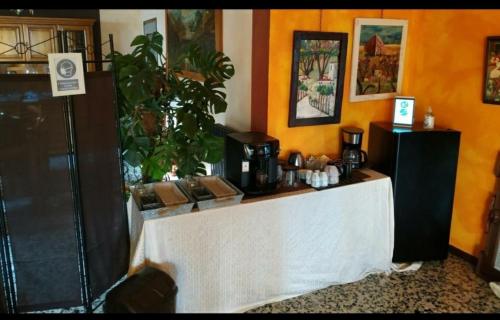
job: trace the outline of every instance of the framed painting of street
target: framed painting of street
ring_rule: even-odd
[[[294,31],[293,58],[289,115],[289,127],[325,124],[340,123],[346,55],[348,38],[348,33],[321,32]]]

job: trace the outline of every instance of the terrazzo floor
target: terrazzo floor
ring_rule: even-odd
[[[438,261],[425,262],[419,270],[404,272],[393,272],[389,275],[381,274],[371,275],[360,281],[353,283],[333,286],[294,298],[266,305],[247,311],[247,313],[500,313],[500,299],[495,296],[489,287],[488,283],[474,273],[474,265],[450,253],[448,258],[442,262]]]
[[[251,309],[246,313],[500,313],[500,299],[495,296],[489,287],[488,283],[474,273],[474,266],[468,262],[450,253],[447,260],[425,262],[418,271],[394,272],[389,275],[381,274],[371,275],[360,281],[353,283],[333,286],[297,297]],[[42,312],[59,313],[80,313],[85,311],[81,308],[59,309]],[[102,313],[104,295],[94,302],[94,313]]]

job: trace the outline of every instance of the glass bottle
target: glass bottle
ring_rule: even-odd
[[[424,123],[423,125],[425,129],[433,129],[434,127],[434,116],[432,112],[432,108],[429,105],[427,112],[424,116]]]

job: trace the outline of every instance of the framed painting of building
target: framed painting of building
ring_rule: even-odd
[[[193,43],[199,45],[202,50],[209,51],[222,51],[222,10],[218,9],[166,9],[166,33],[167,59],[169,68],[178,62],[181,66],[183,75],[190,78],[198,80],[202,80],[203,78],[196,68],[186,60],[182,61],[182,56]]]
[[[401,92],[407,32],[408,20],[384,19],[374,19],[356,18],[355,22],[350,91],[350,102],[385,99],[392,98]]]
[[[293,57],[289,114],[289,127],[326,124],[340,123],[341,113],[346,56],[348,37],[347,33],[322,32],[295,31],[293,41]]]
[[[493,37],[487,37],[486,51],[484,83],[483,100],[484,103],[495,104],[500,104],[500,36]]]

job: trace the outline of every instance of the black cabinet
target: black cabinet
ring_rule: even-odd
[[[447,257],[459,149],[460,137],[460,132],[451,129],[437,128],[431,130],[423,129],[420,123],[415,124],[413,128],[403,128],[393,127],[391,123],[376,122],[370,124],[368,155],[371,168],[390,176],[393,184],[395,224],[394,262],[404,262],[434,260],[441,260]]]

